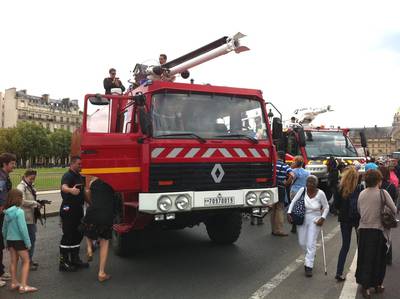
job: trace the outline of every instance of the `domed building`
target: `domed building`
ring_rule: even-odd
[[[379,126],[360,128],[354,128],[350,129],[350,137],[356,147],[361,147],[360,135],[360,131],[364,130],[367,139],[369,154],[374,157],[386,156],[396,151],[400,151],[400,107],[394,115],[392,126],[388,127],[377,127]]]

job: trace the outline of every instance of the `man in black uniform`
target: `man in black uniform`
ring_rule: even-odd
[[[83,215],[84,193],[84,178],[80,175],[81,167],[81,159],[77,156],[71,157],[70,168],[63,176],[61,180],[61,195],[63,200],[60,209],[60,214],[62,225],[63,234],[60,245],[60,257],[59,270],[69,272],[77,270],[77,268],[87,268],[90,264],[82,262],[79,256],[80,244],[83,238],[83,233],[79,231],[78,227],[80,226]]]
[[[116,70],[113,68],[112,67],[109,71],[109,73],[110,77],[104,79],[103,81],[103,85],[105,90],[105,94],[111,94],[111,89],[114,88],[120,88],[122,91],[123,92],[125,91],[125,87],[123,85],[121,81],[117,76],[116,78]]]

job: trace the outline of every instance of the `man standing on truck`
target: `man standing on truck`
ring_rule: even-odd
[[[62,203],[60,209],[60,213],[63,235],[60,244],[60,258],[59,269],[60,271],[71,272],[75,271],[79,268],[88,268],[90,264],[82,262],[79,256],[80,244],[83,238],[83,233],[78,228],[80,225],[83,217],[84,191],[84,178],[80,175],[81,167],[81,160],[79,156],[71,156],[70,168],[63,176],[61,180],[61,189]]]
[[[105,94],[111,94],[111,89],[116,88],[120,88],[122,91],[123,92],[125,91],[125,87],[123,85],[121,81],[117,76],[116,78],[116,70],[115,68],[111,68],[110,67],[109,72],[110,77],[104,79],[103,84],[105,90]]]

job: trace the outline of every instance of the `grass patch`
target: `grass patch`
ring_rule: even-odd
[[[37,191],[58,190],[60,189],[61,178],[64,173],[69,169],[67,168],[37,168],[37,175],[35,183],[35,187]],[[11,180],[14,188],[19,184],[24,173],[26,169],[15,169],[10,175]]]

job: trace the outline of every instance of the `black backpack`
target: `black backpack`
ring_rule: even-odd
[[[360,219],[360,215],[358,209],[358,201],[359,195],[364,188],[361,184],[359,184],[350,196],[348,200],[349,200],[349,220],[351,221],[358,222]]]

